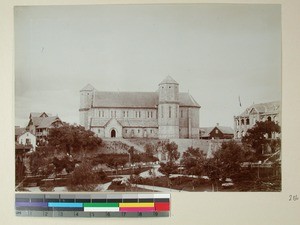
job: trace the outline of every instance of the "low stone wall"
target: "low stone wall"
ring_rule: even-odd
[[[181,154],[182,153],[188,149],[189,147],[198,148],[199,148],[205,152],[203,153],[207,153],[207,152],[209,148],[209,144],[210,140],[191,139],[190,139],[170,139],[170,142],[175,142],[178,146],[178,150]]]
[[[189,147],[198,148],[207,154],[212,154],[212,152],[216,151],[221,146],[222,142],[227,141],[229,140],[212,140],[194,139],[170,139],[170,142],[175,142],[178,146],[178,150],[181,154],[189,148]]]

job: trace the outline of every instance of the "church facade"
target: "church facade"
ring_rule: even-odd
[[[182,138],[199,139],[199,114],[200,106],[189,93],[179,92],[179,85],[172,77],[168,76],[160,83],[158,91],[154,92],[105,92],[97,91],[93,86],[89,84],[80,91],[80,110],[79,108],[80,125],[81,125],[97,134],[100,138],[158,138],[162,139],[177,138]]]

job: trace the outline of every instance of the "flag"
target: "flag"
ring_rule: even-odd
[[[239,98],[239,104],[241,108],[242,106],[240,98],[240,95]]]

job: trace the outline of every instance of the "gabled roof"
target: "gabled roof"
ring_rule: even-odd
[[[36,136],[34,134],[29,131],[26,131],[26,130],[21,134],[20,134],[19,138],[20,137],[28,133],[34,136]]]
[[[58,116],[55,116],[51,117],[41,118],[43,119],[38,127],[39,128],[48,128],[55,122],[61,122],[61,121]]]
[[[167,76],[162,82],[161,81],[159,85],[164,84],[177,84],[178,86],[178,84],[171,76]]]
[[[281,109],[281,105],[280,101],[272,101],[274,102],[270,102],[264,103],[254,104],[247,108],[244,112],[239,115],[242,116],[246,116],[250,114],[250,113],[253,109],[260,114],[272,114],[279,113]]]
[[[43,112],[32,112],[31,111],[30,116],[29,118],[36,117],[40,117],[44,114],[47,116],[53,116],[49,113]]]
[[[230,127],[222,126],[217,126],[213,127],[200,127],[201,137],[209,137],[212,131],[216,128],[222,132],[224,134],[234,134],[234,130]]]
[[[104,107],[115,108],[113,107],[120,108],[156,108],[158,104],[159,94],[158,92],[96,92],[93,101],[93,107]],[[194,107],[201,107],[193,98],[189,93],[179,93],[179,106]]]

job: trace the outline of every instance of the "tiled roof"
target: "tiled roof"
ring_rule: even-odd
[[[52,117],[48,117],[42,118],[42,120],[39,126],[37,127],[40,128],[46,128],[50,127],[53,123],[58,121],[61,122],[61,121],[58,116],[54,116]]]
[[[247,108],[244,112],[239,115],[241,116],[245,116],[249,115],[249,114],[252,110],[253,109],[257,111],[258,113],[263,114],[272,114],[279,113],[281,109],[281,105],[279,101],[272,101],[274,102],[270,102],[264,103],[254,104]]]
[[[111,108],[115,107],[120,108],[118,107],[125,108],[156,108],[158,104],[159,92],[96,92],[93,102],[93,107],[107,107]],[[197,103],[189,93],[179,93],[179,105],[181,106],[196,107],[200,107],[198,103]]]
[[[178,84],[171,76],[167,76],[160,84],[160,85],[163,84],[177,84],[178,86]]]

